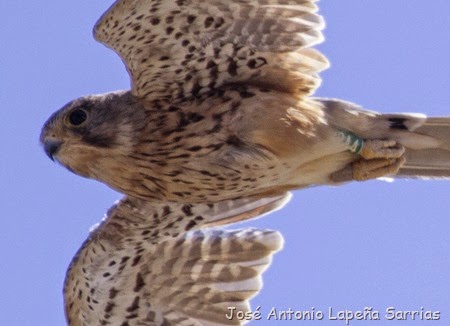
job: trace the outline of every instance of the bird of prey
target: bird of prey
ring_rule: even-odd
[[[450,177],[450,118],[430,118],[417,114],[378,114],[344,101],[309,97],[321,82],[317,72],[329,66],[326,58],[310,46],[322,41],[323,20],[317,13],[316,0],[177,0],[121,0],[114,3],[95,25],[94,37],[117,52],[125,63],[132,82],[132,90],[84,97],[74,100],[50,117],[43,128],[41,140],[48,155],[77,174],[103,182],[122,193],[145,200],[164,200],[193,203],[212,202],[236,198],[276,196],[291,189],[356,180],[365,180],[390,175],[418,177]]]
[[[256,208],[265,212],[280,204],[266,204],[282,201],[287,191],[314,185],[334,185],[353,180],[363,181],[384,176],[438,178],[450,178],[450,117],[428,118],[422,114],[379,114],[342,100],[311,97],[321,81],[318,73],[329,66],[327,59],[312,46],[322,41],[323,18],[317,13],[316,0],[117,0],[95,24],[94,37],[118,53],[124,62],[131,78],[131,90],[82,97],[69,103],[51,116],[44,126],[40,138],[47,155],[75,173],[85,177],[96,179],[125,194],[127,198],[111,211],[107,219],[91,237],[72,264],[66,285],[66,308],[72,325],[109,322],[98,316],[140,316],[148,312],[146,324],[203,325],[205,319],[215,324],[218,320],[184,311],[184,307],[190,307],[182,282],[163,268],[148,270],[153,265],[174,264],[174,274],[180,265],[168,249],[182,246],[180,262],[189,259],[188,248],[198,241],[213,246],[216,242],[249,241],[256,245],[270,243],[262,232],[260,238],[246,233],[218,233],[192,236],[174,230],[193,221],[183,209],[189,205],[203,212],[205,227],[217,220],[215,206],[242,207],[240,213],[224,219],[226,224],[253,216]],[[206,299],[196,306],[200,310],[208,310],[207,301],[214,305],[214,300],[200,290],[202,278],[195,269],[184,271],[200,283],[194,292]],[[129,291],[123,299],[113,300],[118,284]],[[165,236],[146,243],[153,227]],[[220,254],[216,260],[234,267],[233,255],[222,258]],[[164,205],[171,212],[183,212],[173,216],[159,212]],[[266,258],[280,247],[267,245]],[[132,301],[135,287],[147,295],[136,295],[137,302]],[[142,219],[134,221],[134,206]],[[198,260],[210,259],[201,252]],[[236,281],[232,272],[227,281]],[[141,232],[146,223],[154,224]],[[122,257],[130,257],[122,266]],[[124,325],[133,323],[131,317]],[[245,303],[246,296],[238,298]],[[166,278],[162,284],[155,282]]]

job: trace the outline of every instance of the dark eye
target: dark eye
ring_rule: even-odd
[[[78,126],[85,122],[87,118],[87,113],[85,110],[81,109],[76,109],[70,113],[68,117],[68,120],[70,124],[74,126]]]

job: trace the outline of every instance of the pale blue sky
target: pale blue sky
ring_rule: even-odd
[[[0,324],[14,326],[31,325],[64,326],[62,287],[66,268],[76,251],[87,236],[89,227],[98,222],[107,208],[121,196],[102,184],[75,176],[49,160],[38,144],[39,128],[51,113],[70,100],[81,95],[128,88],[128,78],[119,57],[92,39],[91,29],[96,20],[110,5],[112,1],[39,1],[3,0],[0,5],[0,111],[2,149],[0,175],[2,213],[0,219]],[[335,310],[359,310],[369,306],[379,310],[382,318],[387,307],[392,306],[400,310],[429,310],[441,312],[441,320],[436,322],[396,322],[402,325],[450,325],[450,225],[449,182],[403,180],[390,183],[376,181],[357,183],[335,188],[321,187],[294,193],[294,198],[285,209],[248,225],[281,230],[285,238],[285,249],[275,257],[273,266],[266,272],[263,292],[253,300],[253,306],[261,305],[264,318],[273,306],[280,310],[308,310],[314,307],[327,313],[330,306]],[[446,0],[334,0],[320,2],[321,12],[327,20],[326,41],[320,48],[330,59],[333,67],[322,74],[324,82],[317,95],[343,98],[382,112],[422,112],[431,115],[450,115],[450,1]],[[307,325],[345,325],[342,321],[298,322]],[[287,323],[263,320],[254,325],[277,325]],[[387,325],[396,323],[383,320],[369,325]],[[366,325],[365,321],[353,321],[349,325]]]

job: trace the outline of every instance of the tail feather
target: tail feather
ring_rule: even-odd
[[[439,147],[444,149],[450,152],[450,117],[429,117],[423,124],[414,130],[416,132],[427,135],[431,136],[440,141]]]
[[[383,114],[366,110],[355,104],[339,100],[329,99],[318,99],[324,106],[329,119],[329,123],[340,129],[348,130],[366,139],[393,139],[405,147],[406,162],[395,177],[446,179],[450,177],[450,117],[427,117],[422,114],[407,113],[401,114]]]
[[[396,175],[400,177],[427,178],[450,178],[450,117],[443,117],[417,118],[413,115],[398,115],[397,117],[394,115],[381,116],[381,118],[389,117],[390,121],[401,121],[405,119],[403,123],[396,124],[400,130],[396,130],[395,123],[390,128],[387,135],[392,134],[392,138],[396,140],[406,148],[405,154],[406,160],[404,165]],[[402,126],[408,126],[408,121],[410,126],[401,131]]]
[[[400,170],[397,175],[407,177],[418,177],[436,179],[444,178],[446,179],[450,178],[450,151],[442,149],[414,150],[407,149],[406,154],[406,163]]]

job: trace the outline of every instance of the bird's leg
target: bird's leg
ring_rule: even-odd
[[[330,177],[333,182],[341,182],[353,180],[362,181],[382,177],[388,175],[396,174],[406,160],[403,156],[405,150],[403,146],[392,140],[365,140],[358,136],[348,131],[339,131],[338,135],[348,146],[349,151],[359,155],[361,158],[347,166],[343,169],[334,173]]]

